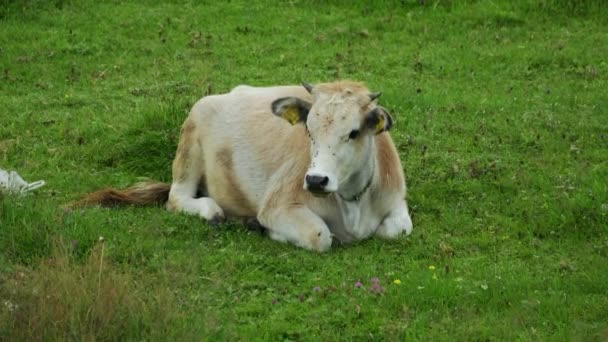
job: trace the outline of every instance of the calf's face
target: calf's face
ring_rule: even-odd
[[[392,125],[392,119],[385,109],[376,105],[374,100],[380,95],[367,92],[356,91],[347,88],[336,91],[324,91],[323,87],[316,88],[308,85],[304,85],[313,95],[313,102],[309,103],[301,99],[293,97],[282,98],[274,101],[272,105],[273,112],[293,124],[304,123],[309,134],[311,146],[310,150],[311,158],[311,163],[303,181],[305,189],[316,195],[322,196],[339,190],[371,162],[374,136],[389,129]]]

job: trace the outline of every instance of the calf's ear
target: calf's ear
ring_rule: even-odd
[[[289,122],[294,125],[300,122],[305,122],[309,111],[311,107],[311,104],[307,102],[296,97],[285,97],[276,100],[272,102],[271,108],[273,113],[278,116],[281,117]]]
[[[385,108],[381,107],[377,107],[368,113],[365,118],[364,124],[367,128],[371,130],[376,134],[381,133],[385,131],[389,131],[393,124],[393,120],[391,116]]]

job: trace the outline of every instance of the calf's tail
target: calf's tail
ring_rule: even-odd
[[[126,189],[120,190],[112,188],[103,189],[89,194],[80,200],[72,204],[71,207],[76,207],[92,205],[100,205],[104,207],[111,207],[121,205],[134,205],[139,206],[165,203],[168,199],[169,193],[171,186],[170,184],[158,182],[145,182],[136,184]]]

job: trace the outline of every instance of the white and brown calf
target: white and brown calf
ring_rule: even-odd
[[[141,204],[167,198],[167,209],[198,215],[212,222],[229,217],[257,219],[272,239],[291,243],[310,250],[325,251],[331,247],[333,237],[342,242],[352,242],[375,234],[384,238],[393,238],[412,232],[412,224],[405,199],[406,189],[401,163],[388,131],[393,123],[387,111],[375,102],[380,93],[371,93],[363,84],[349,81],[312,85],[259,88],[239,85],[229,93],[204,97],[194,105],[182,128],[180,140],[173,166],[173,182],[170,186],[156,183],[139,185],[123,191],[107,190],[90,195],[84,202],[108,203],[123,202]]]

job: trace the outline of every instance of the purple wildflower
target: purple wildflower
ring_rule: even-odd
[[[373,277],[372,279],[371,277],[371,281],[373,284],[377,284],[379,283],[379,279],[377,277]]]
[[[363,287],[363,283],[362,285],[361,281],[357,281],[355,284],[356,289],[357,288],[359,288]]]
[[[315,286],[313,289],[314,292],[318,292],[322,289],[318,286]]]

